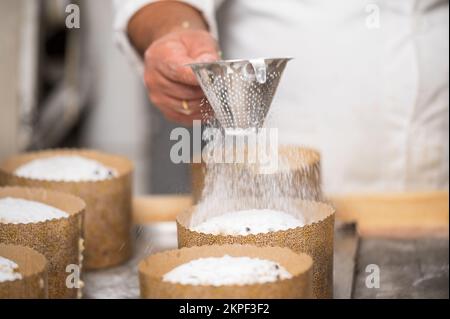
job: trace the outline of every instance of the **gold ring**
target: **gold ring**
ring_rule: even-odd
[[[189,105],[187,101],[185,100],[182,101],[182,106],[184,110],[189,111]]]

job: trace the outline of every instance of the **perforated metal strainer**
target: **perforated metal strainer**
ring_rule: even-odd
[[[225,60],[209,63],[197,63],[189,65],[194,72],[206,97],[214,112],[217,119],[225,130],[230,132],[249,129],[253,128],[258,129],[262,127],[281,77],[287,62],[292,58],[261,58],[249,60]]]

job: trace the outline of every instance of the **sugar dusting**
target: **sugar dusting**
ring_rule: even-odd
[[[206,144],[202,154],[206,159],[204,175],[204,185],[200,200],[191,220],[190,226],[192,230],[209,219],[228,213],[244,210],[266,210],[264,219],[258,222],[261,224],[266,223],[266,230],[276,225],[277,213],[271,218],[267,218],[269,210],[291,215],[294,218],[298,219],[298,225],[309,223],[298,210],[297,200],[301,199],[310,200],[321,200],[320,183],[306,183],[307,178],[300,174],[318,175],[318,167],[310,167],[307,160],[302,158],[295,158],[299,166],[294,172],[291,167],[290,162],[294,156],[303,156],[299,153],[289,154],[289,151],[278,157],[278,168],[270,174],[261,174],[260,163],[245,161],[238,163],[217,163],[216,149],[225,149],[230,146],[225,144],[226,139],[222,136],[229,134],[229,130],[221,130],[221,139],[211,135],[207,135]],[[207,120],[208,127],[213,127],[219,124],[209,116]],[[236,145],[232,145],[234,152],[247,152]],[[235,223],[239,223],[239,214],[227,217],[233,219]],[[256,130],[252,128],[247,130],[247,136],[255,134]],[[315,176],[316,180],[320,180],[319,176]],[[230,220],[227,224],[234,222]],[[242,129],[238,130],[242,133]]]
[[[106,166],[97,161],[80,156],[70,155],[72,156],[64,156],[54,156],[46,158],[41,158],[33,160],[23,165],[16,169],[15,174],[20,177],[58,181],[71,181],[75,182],[88,181],[98,181],[108,179],[117,176],[117,172],[113,169]]]
[[[12,281],[20,279],[22,279],[22,275],[18,272],[18,264],[13,261],[4,257],[0,256],[0,282]]]
[[[303,225],[307,222],[295,202],[300,199],[320,200],[319,183],[309,183],[305,176],[315,172],[309,172],[308,162],[298,158],[296,159],[300,166],[296,170],[291,169],[289,157],[279,156],[278,130],[264,125],[272,115],[269,109],[287,59],[281,59],[273,65],[265,59],[251,59],[248,65],[244,63],[232,64],[225,71],[223,63],[213,70],[207,70],[208,78],[200,81],[207,97],[211,99],[211,106],[208,100],[204,99],[201,106],[202,117],[205,128],[202,139],[207,143],[202,152],[202,158],[207,161],[201,198],[191,219],[190,228],[195,228],[209,220],[225,214],[219,221],[223,223],[218,231],[227,233],[241,231],[236,229],[242,214],[235,213],[231,214],[227,213],[245,210],[256,210],[253,215],[260,213],[265,218],[248,220],[245,224],[257,224],[260,231],[267,231],[283,224],[286,215],[298,220],[295,225]],[[256,162],[250,155],[257,153]],[[223,225],[228,225],[228,232]],[[274,132],[275,140],[271,139]],[[267,128],[268,135],[264,136]],[[231,158],[226,156],[231,154]]]
[[[19,198],[6,197],[0,199],[0,223],[10,223],[14,224],[23,223],[32,223],[45,221],[60,218],[65,218],[69,216],[69,214],[59,209],[39,202],[27,200]]]
[[[217,235],[244,235],[265,233],[290,229],[303,226],[304,222],[301,220],[301,216],[297,217],[298,218],[284,212],[266,209],[253,209],[249,210],[244,210],[226,213],[222,215],[213,217],[191,228],[198,232]]]
[[[226,255],[222,257],[199,258],[183,264],[171,270],[163,276],[163,281],[187,285],[210,285],[215,286],[260,284],[279,280],[292,278],[292,276],[285,268],[273,261],[264,259],[245,257],[234,257]]]

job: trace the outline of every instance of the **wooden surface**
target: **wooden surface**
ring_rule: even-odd
[[[352,222],[356,223],[358,231],[361,236],[384,236],[402,238],[411,238],[432,236],[437,237],[448,237],[449,225],[449,192],[431,192],[427,193],[408,193],[365,195],[330,196],[331,204],[337,208],[337,219],[347,223]],[[133,204],[134,219],[136,223],[148,223],[166,221],[174,221],[178,214],[192,205],[192,201],[190,195],[150,195],[135,198]]]
[[[337,218],[346,222],[352,221],[358,223],[358,230],[361,236],[385,236],[403,238],[425,236],[433,236],[448,237],[449,225],[449,191],[435,192],[407,193],[390,193],[365,195],[331,196],[330,198],[337,211]]]
[[[144,224],[156,222],[171,221],[175,221],[176,216],[184,210],[188,209],[192,204],[191,196],[187,195],[148,195],[150,196],[135,197],[133,200],[133,219],[136,224]]]

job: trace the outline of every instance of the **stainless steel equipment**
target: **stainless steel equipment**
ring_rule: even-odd
[[[209,63],[197,63],[189,65],[193,70],[208,101],[214,111],[215,116],[226,132],[232,134],[238,131],[249,129],[258,129],[262,127],[281,77],[287,63],[292,58],[257,58],[259,59],[241,60],[225,60]]]

